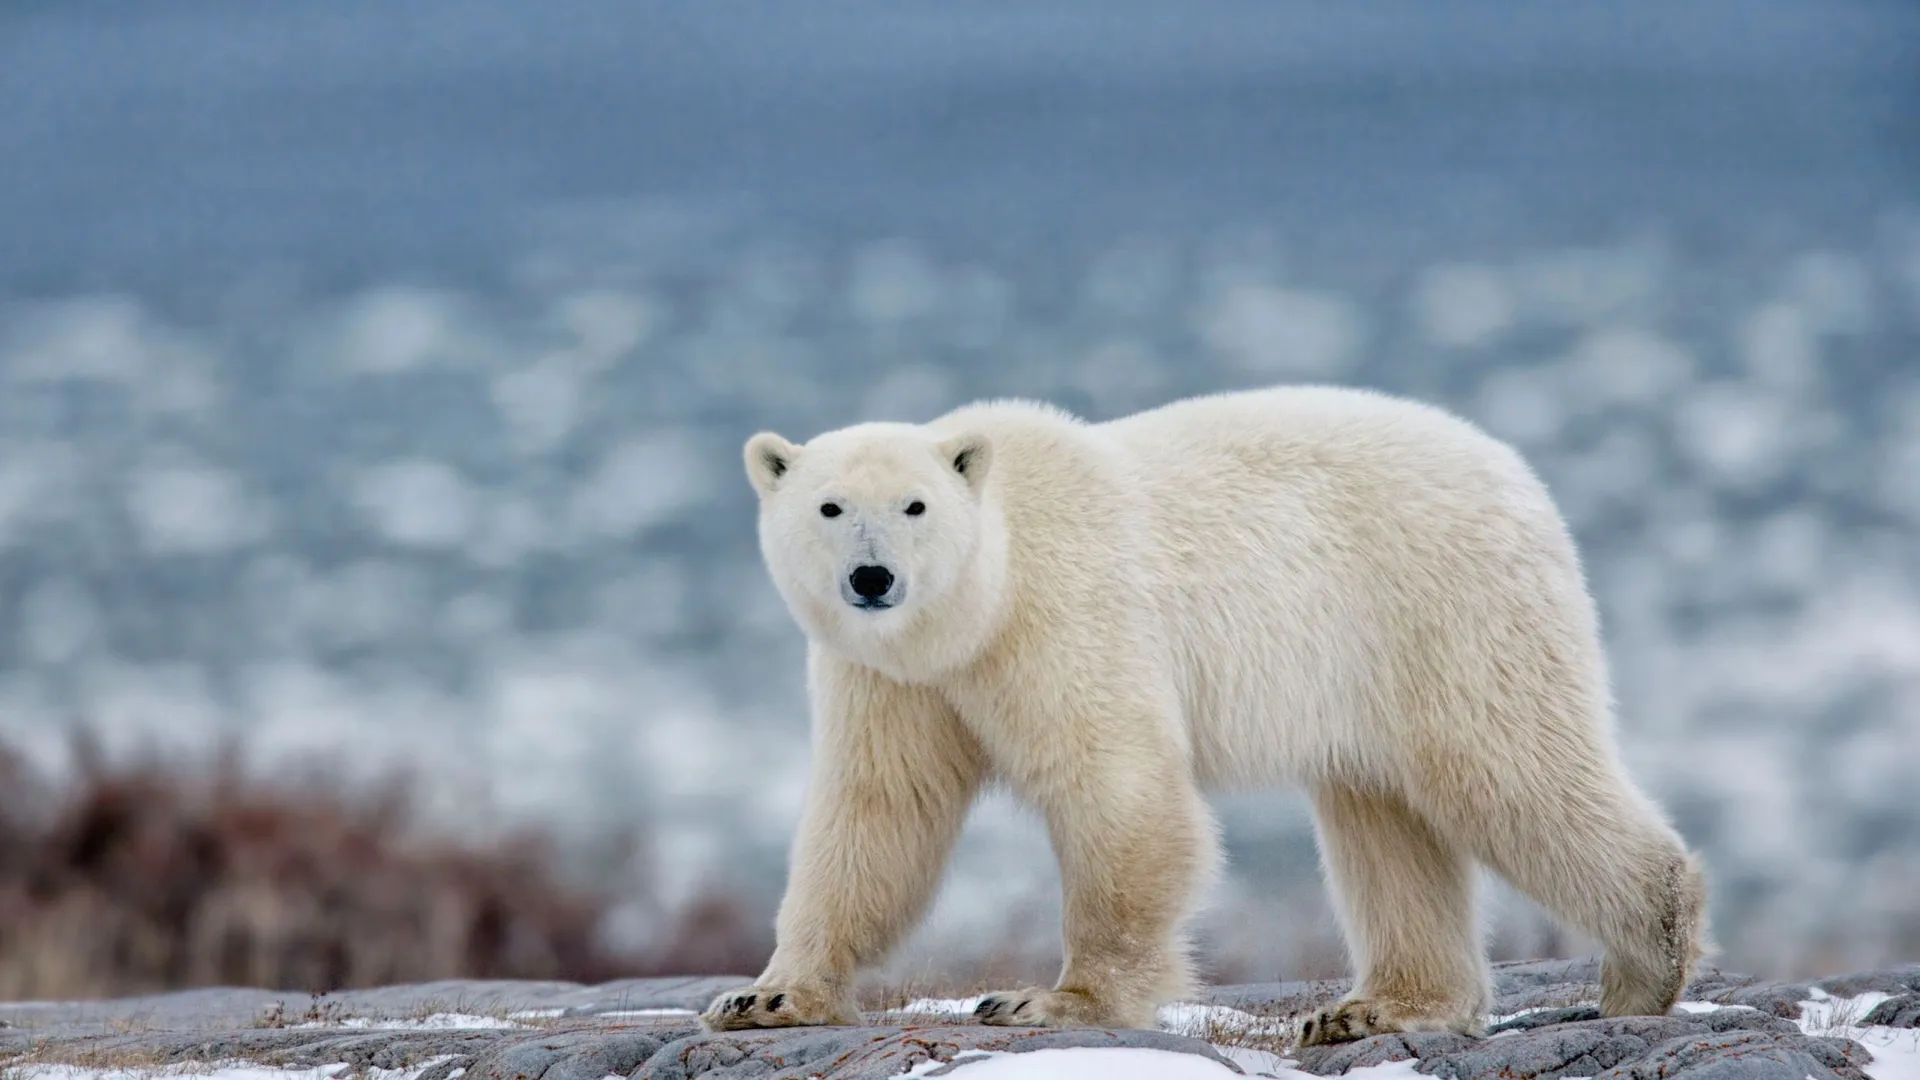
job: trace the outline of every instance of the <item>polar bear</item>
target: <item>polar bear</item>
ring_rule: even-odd
[[[1667,1013],[1705,950],[1702,872],[1661,809],[1631,781],[1618,754],[1597,617],[1570,534],[1545,488],[1516,451],[1442,409],[1358,388],[1292,386],[1196,397],[1100,424],[1034,402],[989,400],[921,425],[863,422],[798,445],[764,431],[744,444],[745,469],[759,498],[758,538],[772,581],[807,637],[814,756],[770,963],[751,986],[720,995],[702,1017],[710,1030],[859,1022],[853,982],[922,918],[970,806],[985,783],[1000,783],[1042,815],[1060,864],[1065,964],[1055,985],[986,995],[975,1016],[989,1025],[1152,1027],[1158,1006],[1192,990],[1185,927],[1219,865],[1217,830],[1203,792],[1292,783],[1310,793],[1323,869],[1358,976],[1351,996],[1303,1019],[1305,1045],[1404,1031],[1481,1032],[1491,993],[1474,898],[1479,863],[1604,945],[1601,1010],[1608,1016]]]

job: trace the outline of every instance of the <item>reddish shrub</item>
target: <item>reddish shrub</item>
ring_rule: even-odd
[[[110,766],[82,740],[73,784],[58,793],[0,747],[0,997],[101,996],[210,985],[244,985],[314,991],[459,977],[600,980],[627,975],[757,971],[771,947],[770,939],[722,896],[691,904],[663,946],[640,955],[608,948],[599,931],[615,897],[566,879],[549,836],[529,832],[486,844],[461,844],[422,825],[399,778],[370,791],[326,778],[249,780],[231,751],[199,769],[150,758]]]

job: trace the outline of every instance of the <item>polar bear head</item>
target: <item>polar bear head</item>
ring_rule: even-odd
[[[995,526],[985,495],[992,450],[984,436],[941,434],[910,424],[870,423],[828,432],[800,446],[768,431],[753,436],[743,447],[747,474],[760,499],[759,531],[762,553],[774,583],[803,628],[815,638],[862,656],[900,636],[917,633],[953,609],[953,601],[978,585],[983,540]]]

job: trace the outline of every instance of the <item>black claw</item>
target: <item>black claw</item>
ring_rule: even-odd
[[[1009,1011],[1013,1014],[1016,1014],[1030,1005],[1034,999],[1028,998],[1022,1000]]]
[[[785,1001],[786,996],[783,992],[774,994],[768,1001],[766,1007],[770,1011],[775,1011],[779,1010]]]
[[[736,998],[730,1010],[734,1013],[743,1015],[754,1005],[757,994],[744,994]]]
[[[1314,1038],[1319,1025],[1317,1017],[1308,1017],[1304,1023],[1302,1033],[1302,1041],[1311,1042]]]
[[[982,1019],[991,1018],[998,1010],[1002,1003],[992,998],[982,999],[975,1009],[975,1016]]]

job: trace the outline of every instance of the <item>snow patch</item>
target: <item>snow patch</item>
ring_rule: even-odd
[[[1186,1003],[1177,1003],[1162,1007],[1157,1015],[1160,1027],[1168,1032],[1195,1037],[1204,1037],[1211,1033],[1223,1032],[1246,1036],[1289,1037],[1294,1027],[1289,1018],[1255,1014],[1227,1006]]]
[[[893,1014],[923,1014],[965,1016],[971,1015],[980,1002],[980,997],[958,999],[950,998],[927,998],[914,1000],[889,1012]]]
[[[1800,1002],[1799,1027],[1808,1035],[1851,1039],[1869,1052],[1874,1059],[1862,1069],[1873,1080],[1920,1080],[1920,1030],[1859,1023],[1878,1005],[1892,996],[1878,991],[1838,998],[1814,986],[1809,998]]]

